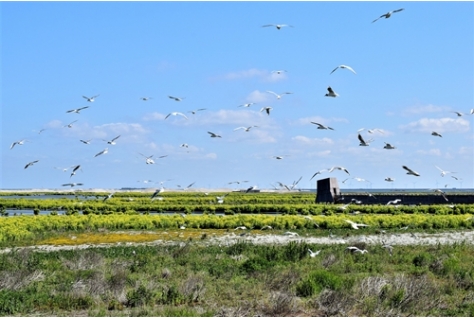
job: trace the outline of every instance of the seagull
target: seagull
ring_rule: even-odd
[[[253,102],[251,103],[246,103],[238,106],[241,107],[249,107],[254,104],[257,104]]]
[[[250,181],[245,181],[247,180],[243,181],[233,181],[228,183],[230,186],[230,184],[234,184],[235,182],[235,184],[246,183]]]
[[[108,148],[105,148],[104,150],[96,154],[94,157],[96,157],[103,154],[107,154],[108,152]]]
[[[239,226],[234,229],[235,230],[245,230],[248,228],[245,226]]]
[[[395,205],[401,202],[403,200],[399,199],[395,199],[395,200],[388,201],[386,205]]]
[[[29,162],[29,163],[25,165],[24,169],[26,169],[30,166],[31,166],[39,161],[40,160],[34,160],[36,161]]]
[[[449,201],[447,197],[445,196],[445,192],[439,189],[435,189],[433,190],[435,193],[439,193],[446,201]]]
[[[62,184],[62,186],[68,186],[72,187],[77,186],[81,186],[84,184],[82,183],[65,183],[67,184]]]
[[[310,257],[313,258],[317,256],[321,251],[321,250],[314,252],[310,249],[308,249],[309,253],[310,253]]]
[[[368,251],[364,249],[365,250],[358,249],[360,248],[353,246],[349,246],[351,247],[348,247],[344,250],[348,250],[352,253],[362,253],[360,254],[368,253]]]
[[[285,70],[273,70],[275,71],[271,71],[271,73],[282,74],[280,73],[287,72],[286,70]]]
[[[188,144],[184,143],[179,146],[181,147],[187,148],[190,146]]]
[[[400,8],[402,9],[393,10],[386,13],[382,15],[378,18],[371,22],[373,23],[380,19],[381,18],[385,17],[386,19],[390,18],[393,13],[396,13],[404,10],[404,8]]]
[[[395,149],[396,147],[391,145],[391,144],[384,142],[385,144],[384,149]]]
[[[84,98],[89,102],[94,102],[96,97],[100,96],[99,95],[95,95],[95,96],[88,98],[90,97],[83,96],[83,98]]]
[[[83,107],[76,109],[69,110],[65,113],[75,113],[80,114],[80,112],[81,110],[89,108],[89,106],[84,106],[86,107]]]
[[[64,126],[65,127],[72,128],[72,124],[78,121],[76,120]]]
[[[40,134],[47,129],[40,129],[38,132],[38,134]]]
[[[179,102],[183,100],[184,98],[175,97],[171,96],[168,96],[169,98]]]
[[[188,119],[183,113],[177,112],[171,112],[173,113],[169,113],[165,118],[165,120],[170,116],[172,115],[175,116],[179,115],[187,119]]]
[[[141,97],[140,99],[144,101],[147,101],[153,98],[151,97]]]
[[[337,70],[338,68],[345,69],[349,70],[355,74],[357,73],[349,66],[345,65],[340,65],[338,66],[332,70],[333,71],[329,74],[331,74]]]
[[[253,125],[255,126],[243,127],[239,127],[233,130],[235,131],[241,129],[243,129],[247,132],[249,132],[251,128],[255,127],[259,127],[257,126]]]
[[[269,230],[273,229],[272,226],[268,225],[266,225],[262,227],[261,230]]]
[[[439,170],[440,170],[442,178],[443,177],[448,174],[452,173],[456,173],[457,172],[445,171],[443,170],[437,166],[434,166]]]
[[[219,204],[223,204],[225,198],[229,193],[226,194],[221,196],[216,196],[217,202]]]
[[[359,132],[358,137],[358,138],[360,142],[359,146],[369,146],[369,143],[373,140],[365,141]]]
[[[442,137],[442,135],[434,131],[430,134],[434,136]]]
[[[276,96],[278,98],[276,99],[281,99],[282,95],[287,94],[294,94],[291,92],[286,92],[279,94],[276,93],[272,91],[265,91]]]
[[[279,160],[283,159],[285,156],[290,156],[288,155],[284,155],[282,156],[273,156],[273,158],[275,158]]]
[[[72,167],[73,168],[72,172],[70,176],[70,178],[74,175],[75,175],[77,170],[79,169],[81,165],[77,165]]]
[[[270,107],[262,107],[260,111],[260,112],[264,111],[268,114],[266,115],[270,115],[270,111],[274,108]]]
[[[335,92],[333,90],[329,85],[327,89],[328,91],[328,93],[324,95],[327,97],[334,97],[334,98],[338,96],[339,95]]]
[[[89,145],[92,139],[86,140],[82,140],[82,139],[79,141],[85,144]]]
[[[459,180],[459,178],[454,176],[450,176],[456,180]]]
[[[212,135],[209,137],[214,138],[221,138],[221,136],[212,132],[208,131],[208,134]]]
[[[109,194],[103,199],[103,203],[104,202],[109,199],[114,195],[114,192],[113,192]]]
[[[189,111],[188,112],[188,113],[192,113],[193,115],[197,113],[198,111],[202,111],[207,109],[205,108],[200,108],[200,109]]]
[[[293,27],[293,26],[285,24],[268,24],[266,25],[261,26],[264,27],[270,27],[274,26],[275,27],[279,30],[283,27]]]
[[[420,176],[420,174],[414,171],[407,167],[408,166],[403,165],[402,168],[406,170],[408,175]]]
[[[152,196],[149,198],[153,200],[157,195],[165,191],[164,187],[160,187],[162,188],[156,190],[152,195]]]
[[[312,176],[310,180],[312,180],[316,175],[320,174],[325,171],[329,170],[327,169],[323,169],[317,172]]]
[[[24,139],[22,140],[13,142],[11,145],[10,149],[13,149],[15,145],[23,145],[25,141],[26,142],[28,140]]]
[[[350,175],[349,171],[346,168],[338,166],[335,166],[329,169],[329,173],[330,173],[335,170],[335,169],[344,171],[349,175]]]
[[[143,155],[141,156],[145,157],[146,161],[146,164],[155,164],[154,160],[152,159],[153,155],[149,156],[146,156],[140,153],[138,154]],[[166,155],[162,156],[158,157],[160,158],[163,158],[168,156]]]
[[[348,220],[344,220],[349,223],[350,223],[351,227],[354,229],[359,229],[359,227],[368,227],[370,226],[366,224],[362,224],[356,223],[355,222]]]
[[[116,142],[115,141],[122,135],[118,135],[118,136],[109,141],[107,141],[107,144],[114,145],[116,145]]]
[[[460,117],[464,115],[463,113],[455,111],[451,112],[457,114],[458,117]]]
[[[255,184],[254,186],[252,186],[248,188],[247,188],[245,193],[246,193],[256,190],[258,188]]]
[[[334,130],[334,129],[328,126],[325,126],[321,124],[315,122],[311,122],[311,123],[316,125],[318,126],[317,129],[328,130],[328,129],[330,130]]]
[[[394,182],[394,179],[390,178],[392,177],[389,177],[385,178],[385,181],[390,182]]]
[[[183,188],[183,190],[187,190],[192,187],[195,183],[196,182],[192,182],[192,183],[187,186],[188,187]]]
[[[295,237],[299,237],[299,234],[295,232],[286,231],[283,235],[285,235]]]

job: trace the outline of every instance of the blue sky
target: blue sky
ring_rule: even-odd
[[[241,187],[273,188],[278,182],[290,184],[302,176],[299,187],[314,188],[318,178],[337,177],[341,188],[472,188],[474,181],[473,116],[474,100],[474,2],[1,2],[2,85],[1,100],[1,188],[67,188],[60,185],[72,182],[83,183],[82,188],[155,187],[176,188],[195,182],[194,188],[239,187],[228,182],[247,180]],[[351,176],[341,171],[325,172],[310,180],[314,173],[335,166],[344,166]],[[382,14],[400,8],[405,10],[371,23]],[[359,146],[358,129],[364,139],[373,140],[368,147]],[[337,98],[325,97],[328,85],[339,94]],[[420,177],[406,175],[403,164],[418,172]],[[319,130],[311,121],[330,126],[335,130]],[[278,99],[266,91],[291,92]],[[148,165],[140,154],[153,157],[155,164]],[[340,65],[349,65],[357,74],[345,69],[331,70]],[[287,24],[293,27],[263,27],[268,24]],[[71,165],[82,166],[71,178]],[[164,118],[172,112],[182,112],[188,119],[178,115]],[[268,106],[273,107],[269,116],[260,109]],[[89,106],[78,114],[66,111]],[[436,166],[453,173],[442,176]],[[82,97],[99,95],[93,103]],[[394,145],[397,149],[384,149],[384,142]],[[119,135],[114,146],[105,142]],[[208,131],[218,134],[223,138],[211,138]],[[24,139],[24,144],[11,147],[12,143]],[[109,153],[93,157],[107,147]],[[247,132],[237,127],[255,126]],[[36,160],[35,164],[24,170],[25,164]],[[179,103],[168,96],[183,97]],[[395,179],[393,183],[385,182],[387,176]],[[250,108],[239,106],[252,101]],[[443,137],[431,136],[434,130]],[[77,120],[70,128],[63,126]],[[80,139],[91,140],[89,146]],[[276,75],[275,70],[288,71]],[[205,108],[193,114],[189,111]]]

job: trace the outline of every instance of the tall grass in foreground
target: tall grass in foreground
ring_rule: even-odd
[[[381,246],[364,247],[370,251],[362,256],[345,251],[346,245],[320,246],[295,241],[285,245],[256,245],[241,241],[228,246],[203,246],[198,239],[173,246],[150,246],[98,248],[83,250],[37,252],[27,249],[14,250],[0,255],[0,315],[7,316],[254,316],[457,316],[474,316],[474,253],[472,245],[460,244],[450,245],[394,247],[392,256]],[[322,251],[316,258],[309,258],[308,248]]]

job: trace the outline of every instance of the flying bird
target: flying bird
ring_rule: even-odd
[[[261,26],[264,27],[273,27],[271,26],[277,27],[275,28],[279,30],[283,27],[293,27],[293,26],[285,24],[269,24]]]
[[[96,97],[100,96],[99,95],[95,95],[95,96],[88,98],[90,97],[83,96],[83,98],[84,98],[89,102],[94,102]]]
[[[434,131],[430,134],[434,136],[442,137],[442,135]]]
[[[112,198],[113,194],[114,196],[114,192],[111,193],[104,197],[106,198],[103,199],[103,203],[104,202],[109,199]]]
[[[317,172],[312,176],[310,180],[312,180],[316,175],[320,174],[325,171],[329,170],[327,169],[323,169]]]
[[[386,13],[382,15],[378,18],[372,21],[372,23],[373,23],[382,18],[386,18],[386,19],[390,18],[393,13],[396,13],[404,10],[404,8],[400,8],[402,9],[393,10]]]
[[[22,140],[13,142],[11,145],[10,149],[13,149],[15,145],[24,145],[24,142],[28,141],[24,139]]]
[[[275,95],[277,99],[281,99],[282,95],[289,94],[294,94],[291,92],[284,92],[280,94],[278,94],[272,91],[265,91],[268,93]]]
[[[454,113],[459,117],[463,116],[464,114],[460,112],[455,111],[451,112]]]
[[[152,195],[152,196],[149,198],[153,200],[157,195],[165,191],[164,187],[160,187],[162,188],[156,190]]]
[[[271,71],[271,73],[281,74],[288,71],[284,70],[273,70],[275,71]]]
[[[334,129],[328,126],[325,126],[319,123],[313,122],[310,123],[317,125],[318,126],[317,129],[328,130],[328,129],[330,130],[334,130]]]
[[[358,138],[360,142],[359,146],[369,146],[369,143],[373,140],[365,141],[359,132],[358,137]]]
[[[349,175],[350,175],[349,171],[346,168],[338,166],[335,166],[329,169],[329,173],[330,173],[335,170],[338,169],[336,170],[341,170],[345,172]]]
[[[188,113],[192,113],[193,115],[197,113],[198,111],[202,111],[207,109],[205,108],[200,108],[200,109],[189,111],[188,112]]]
[[[62,186],[68,186],[72,187],[77,186],[81,186],[84,184],[82,183],[65,183],[67,184],[62,184]]]
[[[253,102],[249,103],[246,103],[238,106],[241,107],[249,107],[254,104],[257,104]]]
[[[390,182],[394,182],[394,179],[390,178],[392,177],[388,177],[384,179],[385,181]]]
[[[29,163],[25,165],[24,169],[26,169],[30,166],[31,166],[39,161],[40,160],[34,160],[36,161],[29,162]]]
[[[180,115],[179,116],[185,117],[183,118],[188,119],[183,113],[177,112],[171,112],[173,113],[169,113],[165,118],[165,121],[169,116],[173,115],[174,116]]]
[[[80,114],[80,112],[81,110],[89,108],[89,106],[84,106],[86,107],[83,107],[76,109],[69,110],[65,113],[75,113]]]
[[[179,102],[183,100],[184,98],[175,97],[171,96],[168,96],[169,98]]]
[[[72,128],[72,124],[78,121],[76,120],[64,126],[65,127]]]
[[[443,177],[448,174],[452,173],[456,173],[457,172],[445,171],[439,167],[435,165],[435,167],[439,170],[440,170],[442,178]]]
[[[399,199],[395,199],[395,200],[388,201],[386,205],[395,205],[401,202],[403,200]]]
[[[140,153],[138,154],[143,155],[141,156],[145,157],[146,161],[146,164],[155,164],[154,160],[152,159],[153,155],[149,156],[146,156]]]
[[[206,133],[210,134],[210,137],[213,138],[221,138],[221,136],[215,133],[209,131]]]
[[[81,138],[80,142],[85,143],[83,144],[89,145],[92,139],[86,140],[82,140]]]
[[[324,95],[327,97],[334,97],[334,98],[338,96],[340,96],[335,92],[333,90],[329,85],[327,89],[328,91],[329,92]]]
[[[338,66],[332,70],[333,71],[329,74],[331,74],[336,71],[336,70],[340,68],[342,69],[346,69],[354,73],[355,75],[356,73],[350,66],[344,65],[340,65]]]
[[[144,101],[147,101],[153,98],[151,97],[141,97],[140,99]]]
[[[283,155],[281,156],[273,156],[273,158],[280,160],[287,156],[290,156],[288,155]]]
[[[314,252],[310,249],[308,249],[311,259],[312,258],[316,257],[321,251],[321,250]]]
[[[119,135],[117,136],[111,140],[106,142],[108,143],[106,144],[115,145],[116,145],[116,142],[115,141],[122,135]],[[105,139],[104,141],[106,141]]]
[[[75,175],[77,170],[79,170],[79,169],[81,165],[76,165],[72,167],[73,169],[71,173],[70,178],[74,175]]]
[[[395,149],[396,147],[391,145],[391,144],[384,142],[385,144],[384,149]]]
[[[245,193],[246,193],[256,190],[258,188],[255,184],[254,186],[252,186],[248,188],[247,188]]]
[[[259,111],[262,112],[264,111],[268,114],[266,115],[270,115],[270,111],[274,108],[270,107],[261,107],[263,108]]]
[[[259,127],[257,126],[253,125],[255,126],[243,127],[239,127],[234,129],[234,131],[242,129],[246,131],[247,132],[249,132],[251,128],[255,127]]]
[[[408,166],[403,165],[402,168],[406,170],[408,175],[420,176],[420,174],[414,171],[407,167]]]
[[[105,148],[104,150],[98,153],[93,157],[95,157],[105,154],[109,153],[108,152],[108,148]]]

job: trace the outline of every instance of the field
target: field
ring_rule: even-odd
[[[474,251],[472,243],[474,204],[422,206],[350,205],[343,209],[338,205],[314,205],[314,194],[288,193],[277,194],[211,193],[164,193],[161,200],[150,200],[151,194],[118,192],[104,202],[105,193],[83,194],[74,198],[35,199],[31,195],[12,198],[0,197],[0,210],[5,217],[0,222],[0,314],[4,316],[337,316],[474,316]],[[14,209],[32,210],[32,216],[14,216]],[[368,225],[355,230],[347,220]],[[424,241],[437,235],[451,240]],[[347,246],[356,246],[361,250],[351,254]],[[224,196],[224,203],[219,204],[216,197]],[[309,250],[320,253],[311,258]]]

